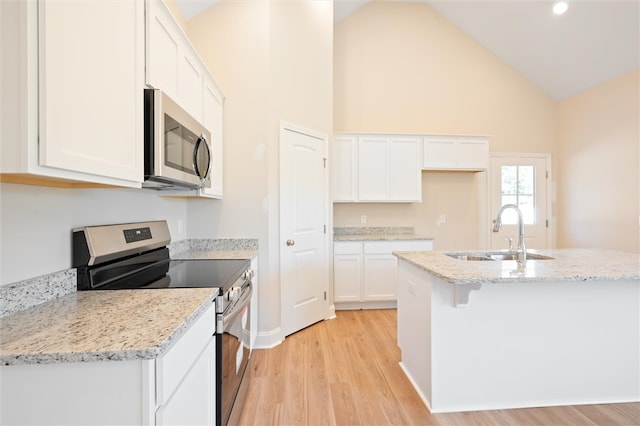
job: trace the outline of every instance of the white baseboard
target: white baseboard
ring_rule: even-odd
[[[431,408],[430,403],[426,396],[423,393],[415,381],[412,376],[401,361],[400,360],[399,365],[406,376],[419,396],[426,406],[429,411],[429,412],[433,412]]]
[[[397,301],[377,301],[373,302],[351,302],[335,303],[335,310],[349,310],[372,309],[397,309]]]
[[[279,326],[278,328],[265,332],[258,332],[257,335],[254,349],[269,349],[279,345],[284,341],[284,337],[282,334],[282,330]]]
[[[325,320],[330,319],[335,319],[336,317],[336,315],[335,310],[336,312],[335,304],[334,306],[333,304],[329,306],[329,311]]]

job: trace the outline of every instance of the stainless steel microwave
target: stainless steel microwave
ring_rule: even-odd
[[[209,131],[168,96],[160,90],[152,89],[144,89],[144,171],[145,179],[143,187],[161,190],[166,189],[195,189],[204,187],[210,177],[212,159],[209,143],[211,136]]]

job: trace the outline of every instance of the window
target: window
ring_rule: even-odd
[[[501,205],[514,204],[518,206],[522,212],[524,223],[530,225],[536,223],[535,210],[535,167],[532,165],[501,165]],[[507,209],[502,216],[502,224],[517,224],[517,213],[512,209]]]

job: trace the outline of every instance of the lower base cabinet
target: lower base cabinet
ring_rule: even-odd
[[[213,305],[159,358],[147,360],[136,360],[31,364],[0,366],[0,424],[23,425],[27,424],[48,425],[160,425],[215,424],[215,310]]]
[[[334,297],[335,309],[362,309],[395,308],[397,297],[397,259],[392,253],[396,251],[429,251],[433,249],[433,240],[399,240],[393,241],[334,242]]]

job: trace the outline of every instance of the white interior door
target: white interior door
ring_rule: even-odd
[[[327,137],[295,126],[282,124],[280,131],[280,266],[282,301],[282,327],[285,336],[295,332],[327,317],[329,304],[327,300],[328,282],[327,243],[327,225],[328,185],[325,160],[326,156]]]
[[[527,249],[535,248],[539,249],[550,248],[548,197],[549,156],[545,154],[510,154],[506,155],[492,155],[490,169],[490,220],[495,220],[500,208],[506,204],[516,204],[522,212],[525,225],[525,244]],[[502,216],[502,228],[498,233],[491,232],[490,245],[491,249],[505,249],[509,247],[508,239],[513,237],[513,247],[517,247],[518,239],[518,226],[517,213],[512,209],[507,209]]]

